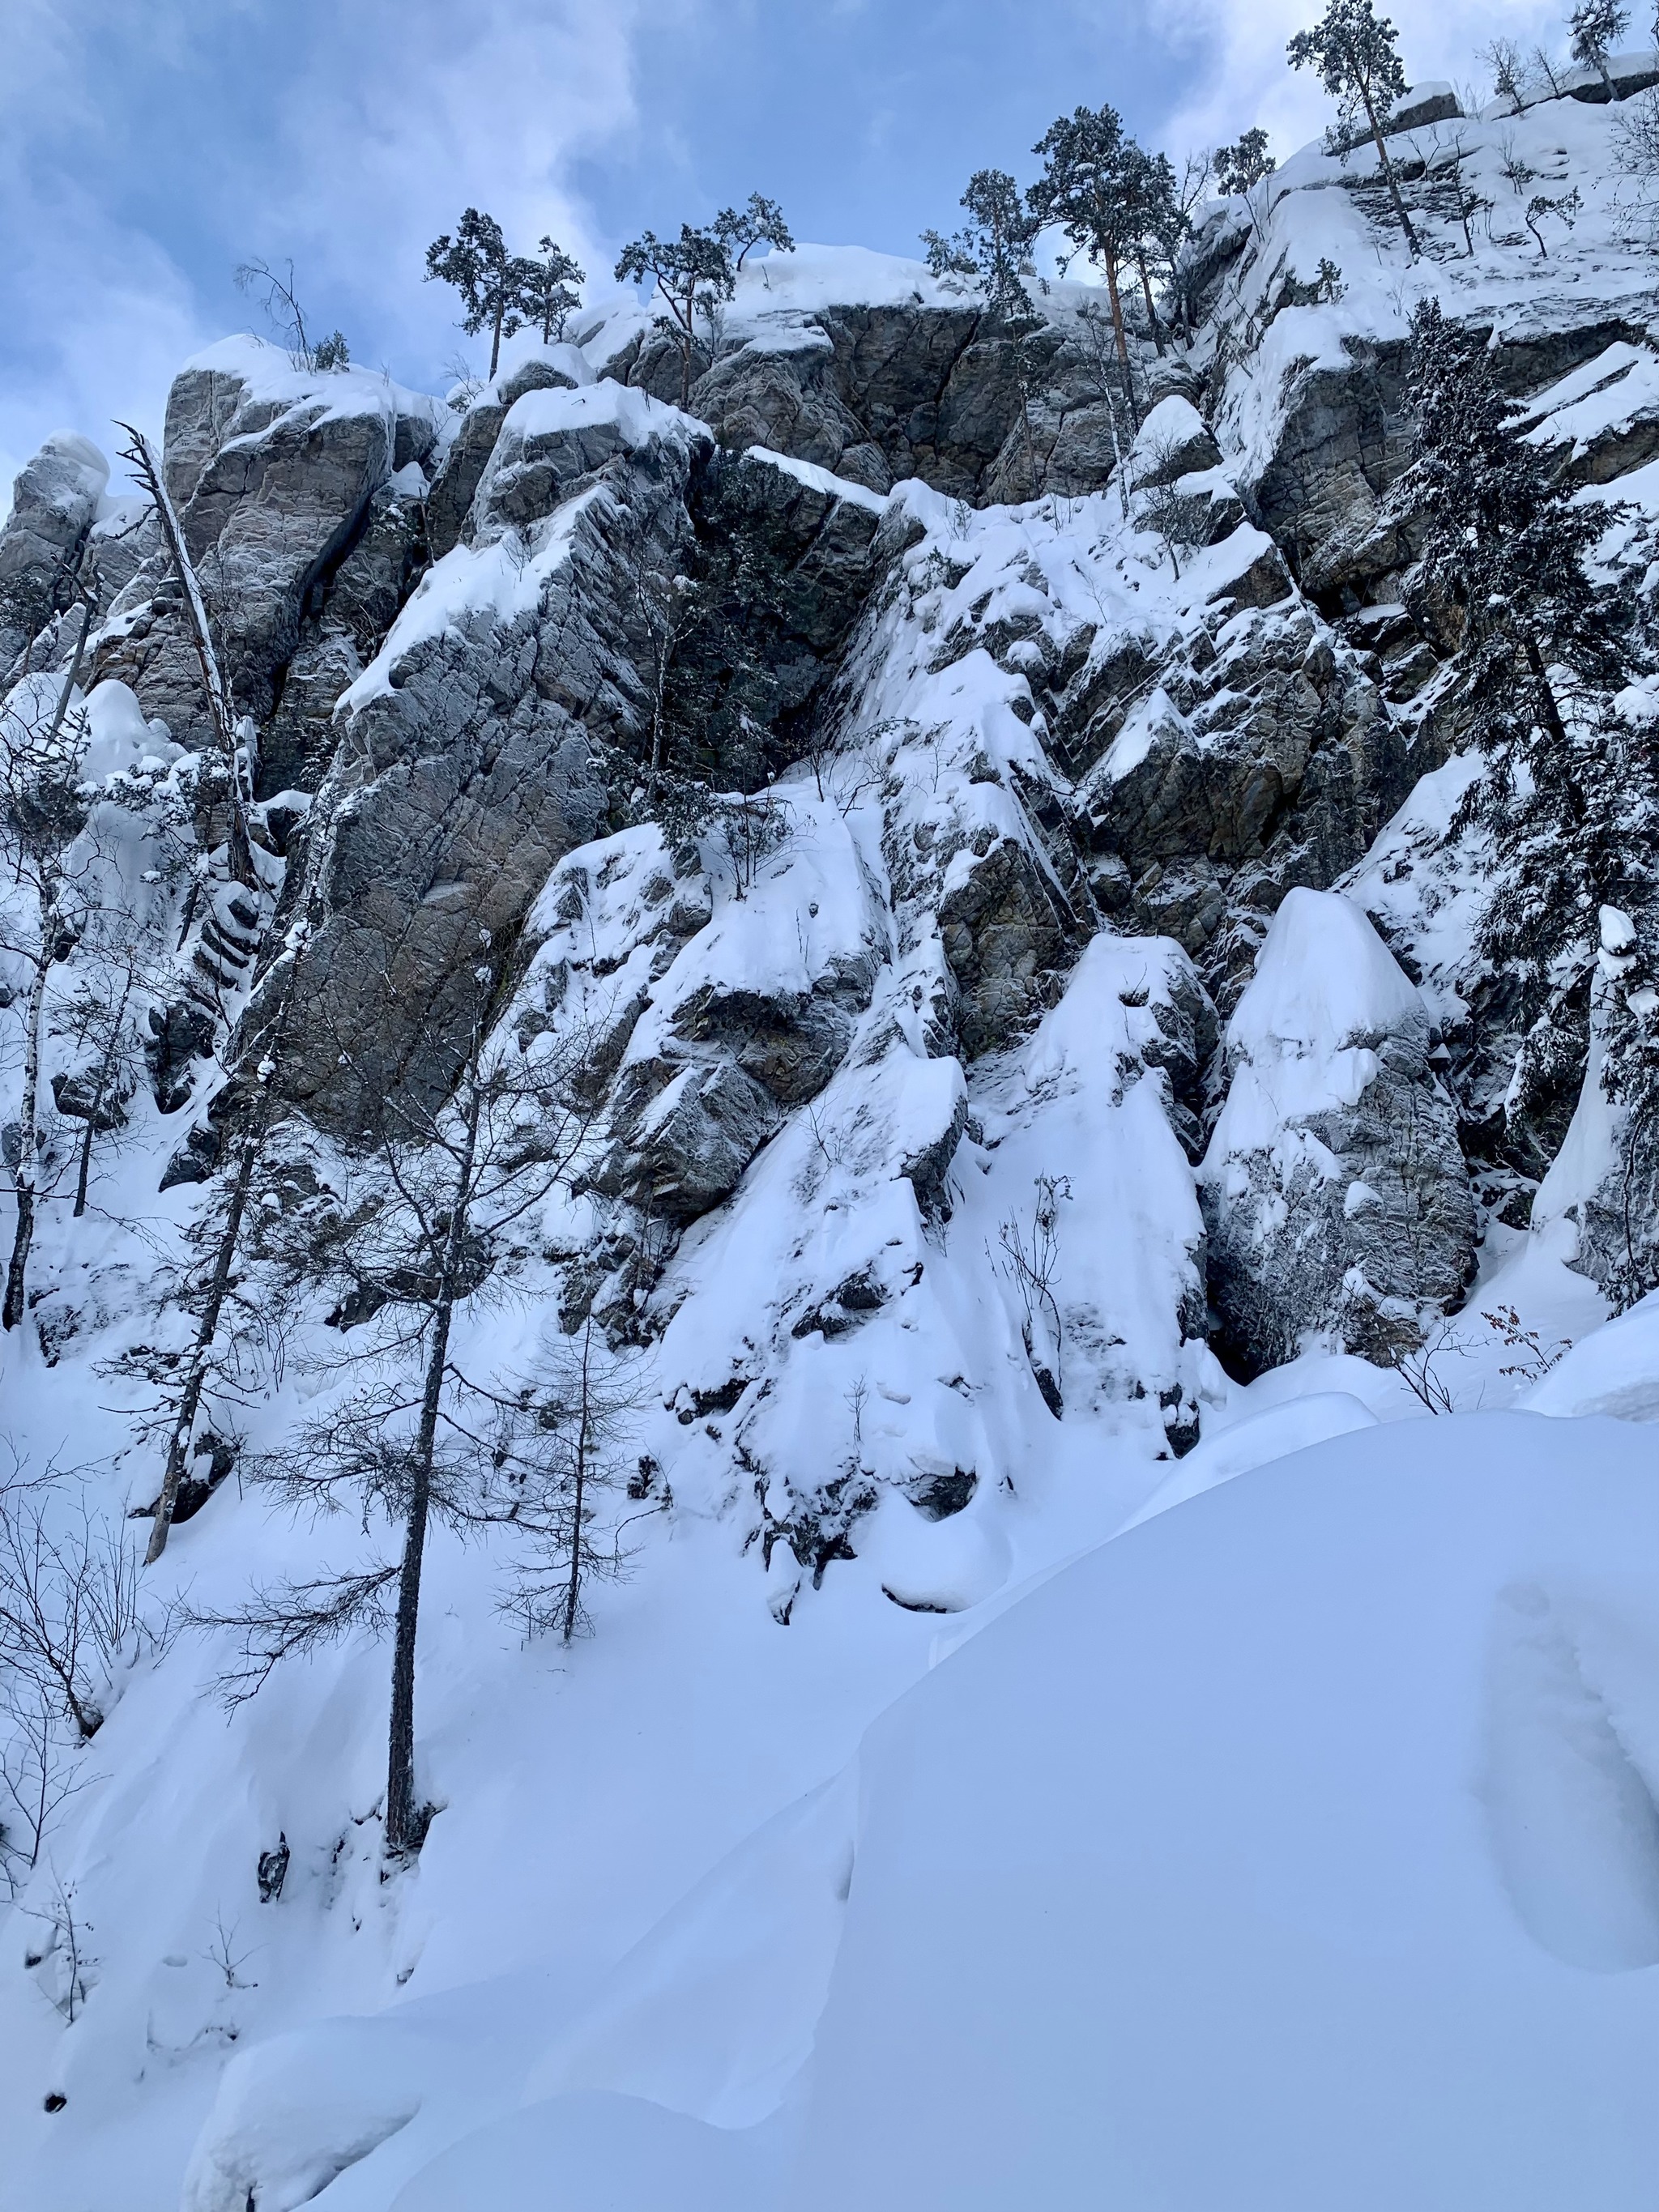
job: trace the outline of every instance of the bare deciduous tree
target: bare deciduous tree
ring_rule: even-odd
[[[62,681],[27,680],[0,709],[0,852],[11,893],[0,912],[0,947],[24,965],[28,979],[23,1010],[23,1066],[14,1188],[16,1217],[1,1318],[7,1331],[18,1327],[24,1315],[27,1267],[36,1226],[39,1181],[40,1069],[46,997],[52,970],[69,953],[83,929],[94,896],[91,855],[76,851],[88,817],[80,787],[80,734],[70,711],[81,666],[88,620],[84,615],[76,653]]]
[[[1023,1309],[1023,1337],[1034,1376],[1045,1401],[1058,1419],[1063,1408],[1062,1376],[1063,1322],[1053,1287],[1060,1259],[1060,1206],[1072,1198],[1069,1177],[1039,1175],[1035,1179],[1036,1194],[1030,1228],[1013,1216],[999,1224],[999,1243],[1005,1256],[1004,1270],[1014,1285]]]
[[[54,1465],[44,1476],[27,1478],[15,1465],[14,1474],[0,1491],[0,1664],[10,1685],[46,1700],[84,1742],[101,1727],[121,1674],[142,1658],[163,1653],[177,1631],[176,1610],[143,1594],[137,1553],[123,1522],[113,1522],[93,1509],[83,1489],[71,1498],[64,1476]]]

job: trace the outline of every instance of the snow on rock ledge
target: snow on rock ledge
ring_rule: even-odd
[[[1211,1241],[1211,1290],[1229,1353],[1249,1370],[1279,1363],[1321,1335],[1384,1361],[1419,1340],[1418,1309],[1456,1299],[1471,1269],[1474,1231],[1473,1202],[1456,1137],[1455,1112],[1431,1063],[1433,1036],[1424,1002],[1357,906],[1339,895],[1296,888],[1283,901],[1225,1036],[1231,1086],[1199,1176]]]

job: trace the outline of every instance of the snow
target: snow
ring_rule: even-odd
[[[1251,1470],[1305,1448],[1376,1425],[1377,1416],[1359,1398],[1342,1391],[1314,1391],[1283,1404],[1262,1408],[1201,1439],[1126,1525],[1131,1528]]]
[[[108,678],[94,686],[85,699],[82,724],[86,741],[80,769],[87,781],[100,782],[149,758],[167,762],[179,753],[166,733],[166,724],[146,720],[137,696],[125,684]]]
[[[428,415],[435,423],[442,413],[441,404],[428,394],[411,391],[394,383],[387,374],[352,364],[340,369],[319,371],[298,365],[289,350],[247,334],[226,337],[191,357],[180,373],[205,372],[233,379],[243,386],[243,404],[270,410],[266,424],[276,412],[301,406],[315,411],[315,422],[362,414],[380,414],[391,423],[399,413]]]
[[[1292,888],[1279,908],[1257,958],[1255,974],[1227,1026],[1226,1049],[1231,1073],[1225,1104],[1212,1136],[1203,1173],[1221,1175],[1229,1158],[1279,1146],[1288,1126],[1334,1109],[1354,1106],[1380,1069],[1376,1047],[1389,1035],[1427,1036],[1427,1017],[1419,995],[1358,907],[1343,895]],[[1297,1140],[1304,1150],[1317,1144],[1304,1133]]]
[[[1369,216],[1352,187],[1377,179],[1376,150],[1366,141],[1340,161],[1316,142],[1283,161],[1259,198],[1264,237],[1251,237],[1227,277],[1213,326],[1255,332],[1257,341],[1231,357],[1213,428],[1225,455],[1249,477],[1267,466],[1291,411],[1316,395],[1321,371],[1346,369],[1352,347],[1403,338],[1413,307],[1422,296],[1440,296],[1450,315],[1492,330],[1498,347],[1604,319],[1647,323],[1652,313],[1652,280],[1642,222],[1632,222],[1632,180],[1617,159],[1620,108],[1567,98],[1539,100],[1521,115],[1490,115],[1422,127],[1389,137],[1391,160],[1442,167],[1461,143],[1465,182],[1492,205],[1490,217],[1473,222],[1474,256],[1449,208],[1414,215],[1426,251],[1414,262],[1386,210]],[[1583,200],[1571,230],[1546,216],[1547,258],[1524,223],[1526,199],[1578,189]],[[1336,301],[1291,305],[1283,291],[1286,274],[1310,286],[1324,258],[1339,269],[1342,290]],[[1535,173],[1523,197],[1504,172],[1510,154]]]
[[[509,409],[503,427],[524,439],[550,436],[599,426],[613,427],[626,447],[635,450],[672,432],[685,418],[675,409],[653,398],[651,395],[607,379],[574,390],[561,387],[538,388],[522,394]]]
[[[886,513],[890,499],[813,463],[779,453],[757,444],[746,448],[743,455],[744,464],[764,464],[775,468],[808,488],[839,500],[847,501],[879,516]]]
[[[1553,1368],[1528,1390],[1520,1402],[1530,1411],[1558,1418],[1605,1416],[1628,1421],[1659,1421],[1659,1293],[1650,1293],[1629,1310],[1570,1348]]]
[[[553,2171],[621,2212],[663,2198],[747,2211],[1129,2200],[1154,2212],[1316,2212],[1498,2202],[1517,2212],[1644,2206],[1659,2128],[1647,2084],[1659,2021],[1659,1692],[1655,1692],[1659,1509],[1644,1443],[1626,1426],[1482,1415],[1398,1429],[1358,1427],[1236,1479],[1087,1553],[1001,1613],[881,1717],[842,1779],[759,1831],[635,1949],[604,1997],[529,2070],[520,2107],[448,2148],[394,2196],[398,2212],[469,2212],[532,2196]]]
[[[46,506],[68,514],[89,500],[94,506],[103,499],[110,474],[109,461],[93,441],[71,429],[61,429],[50,434],[20,476],[13,491],[26,486],[31,507]]]
[[[1172,393],[1151,408],[1136,433],[1131,465],[1131,476],[1138,478],[1143,468],[1167,451],[1172,451],[1195,441],[1208,441],[1207,425],[1190,400]]]
[[[1659,1300],[1613,1321],[1571,1258],[1570,1205],[1610,1142],[1590,1097],[1528,1233],[1491,1223],[1468,1304],[1428,1346],[1460,1413],[1432,1419],[1403,1372],[1313,1352],[1239,1387],[1202,1342],[1202,1217],[1163,1058],[1191,963],[1172,941],[1097,935],[979,1060],[954,1056],[940,909],[991,859],[1065,903],[1038,803],[1070,806],[1026,673],[1090,630],[1081,685],[1119,648],[1236,650],[1275,613],[1230,606],[1272,540],[1249,524],[1173,567],[1112,493],[975,512],[915,482],[884,499],[803,462],[754,453],[811,490],[921,525],[866,619],[846,670],[844,742],[774,787],[780,842],[749,870],[712,831],[690,865],[651,828],[624,829],[562,861],[528,925],[520,1017],[616,1025],[624,1066],[679,1047],[706,1000],[836,1001],[852,1032],[842,1065],[763,1145],[728,1200],[690,1230],[645,1299],[641,1404],[627,1453],[658,1472],[619,1528],[628,1571],[591,1592],[592,1640],[525,1645],[498,1610],[500,1548],[433,1540],[420,1653],[419,1786],[441,1808],[416,1867],[388,1873],[380,1850],[386,1655],[349,1645],[297,1664],[228,1719],[209,1694],[227,1640],[197,1635],[121,1670],[48,1858],[0,1918],[0,2201],[53,2212],[477,2212],[556,2194],[623,2208],[1120,2203],[1163,2212],[1644,2205],[1650,2194],[1659,1891],[1659,1622],[1650,1422],[1659,1417]],[[1216,427],[1242,477],[1325,368],[1400,332],[1421,289],[1520,337],[1594,309],[1645,322],[1652,272],[1620,234],[1607,113],[1569,100],[1469,135],[1469,173],[1500,211],[1472,259],[1439,218],[1419,269],[1346,188],[1373,157],[1292,156],[1227,285],[1237,337]],[[1468,1022],[1468,946],[1492,880],[1480,839],[1448,840],[1473,762],[1427,775],[1339,890],[1286,898],[1226,1033],[1233,1082],[1203,1173],[1364,1091],[1382,1036]],[[133,1431],[149,1393],[106,1364],[139,1340],[174,1352],[188,1322],[153,1303],[202,1193],[155,1186],[191,1114],[163,1119],[143,1089],[73,1222],[58,1159],[35,1273],[57,1366],[27,1330],[0,1345],[6,1430],[33,1468],[58,1453],[93,1507],[116,1516],[154,1496],[155,1455]],[[369,1548],[355,1522],[299,1526],[234,1483],[176,1533],[151,1591],[226,1607],[262,1579],[355,1564]],[[823,348],[830,306],[971,303],[900,258],[806,246],[745,268],[726,337],[761,349]],[[527,613],[569,554],[581,500],[524,544],[459,548],[429,572],[349,700],[369,697],[424,639]],[[530,1224],[501,1304],[463,1318],[457,1357],[507,1376],[550,1329],[569,1263],[627,1221],[590,1189]],[[631,443],[704,431],[599,372],[652,318],[635,301],[582,314],[548,358],[578,387],[522,398],[515,432],[614,425]],[[1540,439],[1579,449],[1651,404],[1654,354],[1622,339],[1532,402]],[[198,357],[264,406],[429,406],[365,370],[315,378],[244,338]],[[153,759],[178,799],[188,769],[118,684],[79,699],[94,780]],[[334,1388],[301,1328],[237,1410],[253,1449],[326,1407]],[[1508,133],[1551,191],[1569,166],[1588,205],[1544,264],[1496,167]],[[61,1880],[86,1916],[85,2007],[62,2017],[69,1962],[37,1918]],[[1106,785],[1144,763],[1179,710],[1154,686],[1105,757]],[[1008,1239],[1030,1241],[1046,1184],[1058,1239],[1046,1300],[1024,1296]],[[128,879],[155,872],[144,823],[104,810]],[[261,1903],[253,1869],[281,1832],[294,1853],[282,1899]],[[1322,305],[1276,301],[1329,254],[1345,289]],[[0,1123],[15,1118],[15,1017],[5,1009]],[[543,348],[529,333],[506,348],[497,385]],[[1414,988],[1366,914],[1422,968]]]

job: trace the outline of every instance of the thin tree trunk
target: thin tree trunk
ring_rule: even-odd
[[[489,375],[492,382],[497,373],[501,332],[506,302],[504,292],[498,295],[492,331],[492,348]]]
[[[20,1152],[15,1185],[16,1221],[0,1323],[7,1332],[20,1325],[24,1314],[27,1269],[35,1224],[38,1163],[38,1095],[45,995],[59,933],[57,888],[40,900],[40,945],[26,1013],[26,1050],[19,1135]],[[61,732],[82,665],[91,621],[90,608],[84,608],[76,651],[60,690],[43,749],[49,754]]]
[[[578,1428],[574,1501],[570,1573],[562,1638],[567,1646],[572,1639],[578,1613],[585,1485],[589,1439],[592,1318],[585,1324],[580,1374],[581,1395]]]
[[[118,1048],[118,1041],[132,985],[130,972],[118,1003],[106,1048],[100,1062],[98,1079],[80,1149],[76,1192],[71,1218],[82,1218],[86,1210],[91,1155],[97,1118],[102,1110]]]
[[[76,1194],[72,1211],[72,1218],[78,1218],[84,1217],[86,1207],[93,1138],[93,1121],[89,1115],[81,1144],[78,1168]]]
[[[1398,220],[1407,241],[1412,258],[1419,258],[1419,243],[1401,194],[1395,171],[1387,150],[1378,119],[1368,91],[1360,85],[1360,95],[1365,107],[1371,134]],[[1359,82],[1357,67],[1354,74],[1357,85]],[[1351,64],[1354,59],[1349,48]]]
[[[38,1162],[38,1094],[44,1002],[56,933],[56,904],[44,908],[41,918],[41,938],[26,1012],[26,1046],[19,1127],[19,1152],[15,1186],[16,1213],[14,1243],[8,1271],[3,1314],[3,1329],[9,1331],[21,1324],[25,1309],[26,1273],[34,1231]]]
[[[1150,325],[1158,353],[1162,357],[1166,351],[1161,323],[1154,305],[1150,286],[1149,275],[1144,260],[1137,257],[1137,267]]]
[[[146,1565],[159,1559],[166,1547],[200,1403],[211,1366],[214,1348],[256,1167],[275,1112],[275,1069],[259,1078],[258,1097],[244,1136],[236,1177],[217,1249],[207,1300],[201,1315],[177,1418],[173,1425],[164,1475],[145,1557]],[[296,995],[302,953],[296,946],[267,1050],[271,1059],[280,1051]]]
[[[429,1518],[432,1470],[456,1291],[468,1221],[481,1102],[475,1056],[465,1144],[438,1286],[398,1582],[390,1712],[385,1844],[387,1856],[405,1856],[419,1850],[425,1827],[415,1802],[413,1774],[415,1663],[424,1547]]]
[[[185,1388],[170,1440],[167,1461],[145,1556],[145,1565],[154,1564],[166,1549],[195,1422],[208,1376],[223,1304],[229,1288],[234,1262],[254,1172],[269,1121],[270,1085],[262,1087],[259,1102],[245,1137],[227,1218],[219,1242],[208,1297],[200,1319]]]
[[[127,424],[119,424],[134,441],[125,457],[137,465],[155,507],[185,599],[192,639],[212,719],[229,770],[233,804],[230,842],[233,874],[246,886],[259,888],[253,866],[247,815],[253,793],[246,786],[229,702],[212,641],[205,605],[176,513],[166,488],[161,465],[148,440]]]
[[[1535,636],[1528,628],[1522,631],[1522,644],[1529,671],[1534,684],[1546,726],[1555,743],[1565,750],[1569,742],[1564,721]]]
[[[1132,422],[1135,417],[1136,404],[1132,369],[1115,259],[1109,254],[1106,258],[1106,276],[1116,347],[1123,374],[1126,398]]]

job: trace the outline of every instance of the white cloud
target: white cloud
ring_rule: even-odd
[[[129,0],[10,0],[0,107],[0,233],[9,241],[0,276],[0,507],[16,470],[52,428],[75,426],[109,449],[111,416],[128,413],[156,428],[170,378],[188,355],[222,332],[229,265],[243,255],[291,256],[327,320],[343,319],[359,352],[410,374],[436,367],[459,341],[452,295],[421,283],[425,245],[470,203],[490,209],[524,247],[550,229],[599,276],[610,274],[568,183],[570,165],[634,123],[630,62],[635,0],[472,0],[459,10],[449,0],[241,0],[220,13],[210,46],[191,0],[156,0],[136,40]],[[205,204],[167,208],[155,184],[169,134],[188,134],[191,158],[167,165]],[[213,255],[212,267],[186,268],[156,230]],[[132,79],[110,88],[109,57],[133,55]],[[238,132],[238,103],[256,108],[264,128]],[[281,57],[268,92],[246,73],[270,68],[273,49]],[[148,221],[119,210],[148,201]]]
[[[610,274],[569,179],[572,163],[599,150],[635,122],[630,62],[638,11],[635,1],[477,0],[464,11],[429,0],[355,0],[349,19],[316,45],[283,94],[277,120],[276,189],[249,198],[246,217],[276,246],[362,303],[389,343],[448,351],[453,299],[421,283],[426,245],[470,204],[489,209],[522,251],[550,231],[599,279]]]
[[[0,356],[0,496],[23,463],[56,428],[77,427],[109,451],[112,415],[137,409],[148,428],[156,426],[167,379],[181,357],[203,338],[187,282],[162,246],[142,232],[107,217],[65,148],[97,146],[98,119],[88,106],[76,56],[80,26],[67,11],[37,0],[21,0],[7,20],[8,70],[0,88],[0,228],[6,236],[3,356]]]
[[[460,341],[451,295],[421,282],[426,244],[470,203],[491,210],[521,247],[551,230],[604,286],[615,243],[600,238],[578,186],[581,164],[645,145],[664,162],[690,161],[696,114],[637,112],[634,63],[667,25],[694,26],[712,42],[763,35],[753,0],[222,0],[212,12],[186,0],[5,0],[6,64],[0,86],[0,489],[49,430],[73,425],[107,445],[111,416],[132,412],[154,428],[175,368],[234,315],[229,266],[244,255],[292,256],[316,320],[343,323],[358,356],[412,377],[433,377]],[[1315,15],[1321,0],[1144,0],[1192,88],[1159,136],[1171,149],[1233,137],[1256,120],[1267,124],[1281,155],[1319,132],[1331,112],[1316,83],[1285,66],[1285,40]],[[1565,0],[1392,0],[1407,70],[1415,80],[1476,77],[1476,48],[1496,33],[1560,46]],[[905,46],[911,0],[824,0],[835,20],[860,21],[880,52]],[[1000,112],[995,37],[984,25],[984,129],[994,139]],[[1079,96],[1123,98],[1124,88],[1078,86]],[[973,0],[967,0],[962,37],[975,36]]]
[[[1321,134],[1334,111],[1310,71],[1293,72],[1286,64],[1285,47],[1292,34],[1316,20],[1323,0],[1164,0],[1158,21],[1200,64],[1200,82],[1171,116],[1166,135],[1172,146],[1212,144],[1231,140],[1255,123],[1267,125],[1280,157]],[[1565,43],[1562,27],[1567,0],[1396,0],[1379,9],[1395,21],[1407,78],[1414,83],[1443,79],[1489,98],[1488,74],[1477,52],[1494,37],[1508,37],[1525,47],[1540,41],[1557,51]]]

